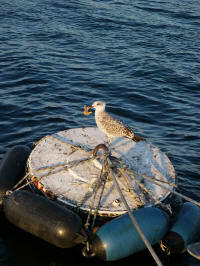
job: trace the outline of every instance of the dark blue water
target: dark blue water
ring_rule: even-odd
[[[139,134],[143,136],[167,153],[175,168],[179,187],[182,193],[200,201],[199,189],[200,185],[200,86],[200,2],[192,0],[170,0],[166,1],[132,0],[83,0],[1,0],[0,5],[0,150],[0,158],[11,147],[17,144],[31,145],[45,135],[69,128],[95,125],[94,116],[85,117],[82,112],[84,104],[89,104],[98,99],[105,101],[110,112],[119,116]],[[20,231],[9,225],[2,219],[2,228],[0,247],[0,265],[39,265],[59,266],[79,264],[84,265],[97,264],[97,262],[82,259],[78,249],[61,251]],[[114,263],[117,265],[134,265],[154,265],[153,261],[146,251],[145,256],[136,256]],[[164,265],[200,265],[198,261],[186,254],[168,260]],[[99,261],[101,265],[114,264]],[[69,258],[74,258],[74,263],[69,263]]]

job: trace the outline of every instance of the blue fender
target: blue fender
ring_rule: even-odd
[[[187,245],[197,240],[200,235],[200,208],[197,206],[189,202],[185,202],[182,206],[175,222],[172,227],[168,233],[162,241],[162,245],[167,253],[178,253],[182,252],[186,249]]]
[[[111,261],[118,260],[145,249],[146,248],[145,244],[137,231],[130,218],[128,213],[103,225],[96,233],[91,241],[90,245],[91,251],[93,255],[99,258],[107,261]],[[142,231],[150,243],[152,245],[160,241],[165,234],[167,233],[168,229],[168,217],[166,213],[157,208],[150,207],[146,207],[132,212],[136,220]]]

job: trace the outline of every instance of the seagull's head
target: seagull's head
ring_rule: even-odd
[[[104,102],[100,101],[96,101],[90,106],[88,106],[88,109],[95,109],[95,111],[104,111],[105,109],[106,104]]]

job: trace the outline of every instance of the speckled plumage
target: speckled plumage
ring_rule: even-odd
[[[116,119],[106,112],[105,109],[106,104],[105,103],[100,101],[95,101],[90,108],[95,108],[95,118],[98,128],[106,134],[111,141],[112,138],[121,137],[125,137],[133,140],[137,142],[137,141],[144,140],[143,138],[136,135],[134,133],[132,130],[120,121]]]

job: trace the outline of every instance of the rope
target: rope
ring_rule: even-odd
[[[14,190],[26,179],[29,175],[29,173],[28,173],[20,180],[19,181],[19,182],[13,186],[12,190]]]
[[[134,189],[131,183],[131,181],[129,177],[130,176],[125,175],[125,173],[123,173],[123,171],[119,168],[117,168],[122,175],[125,179],[127,182],[128,188],[128,192],[130,192],[135,201],[136,203],[137,201],[137,207],[142,206],[145,204],[143,199],[145,196],[142,190],[140,190],[140,194],[142,194],[142,197],[137,194]],[[121,180],[119,179],[118,181],[119,185],[123,187],[124,191],[127,191],[127,189],[123,183],[119,181]]]
[[[52,174],[58,173],[64,170],[66,171],[67,170],[74,167],[75,166],[90,160],[92,160],[94,159],[93,156],[91,156],[86,158],[78,160],[75,160],[71,162],[65,163],[59,165],[51,166],[45,166],[35,170],[37,172],[39,172],[45,170],[50,170],[48,173],[44,174],[39,177],[34,177],[34,180],[27,181],[26,184],[23,185],[18,188],[17,187],[30,175],[29,171],[25,176],[20,179],[18,183],[13,186],[13,187],[9,192],[17,190],[19,190],[34,182],[35,181],[39,181],[44,177],[46,177]],[[97,159],[101,156],[97,156],[96,159]],[[60,170],[60,168],[58,167],[63,166]],[[55,170],[57,168],[59,168],[58,170]]]
[[[103,195],[103,193],[107,179],[108,175],[108,173],[105,173],[104,177],[105,176],[103,180],[102,188],[100,194],[98,204],[97,204],[93,219],[93,222],[91,226],[91,230],[93,230],[95,223],[97,215],[100,205],[101,200]]]
[[[151,191],[144,186],[138,179],[137,181],[137,179],[133,174],[134,180],[140,188],[150,195],[150,196],[152,200],[151,200],[153,203],[153,200],[159,204],[163,209],[167,209],[169,212],[171,216],[172,214],[171,209],[166,205],[164,204],[157,198],[153,195],[152,191]],[[118,168],[118,169],[122,174],[129,182],[130,184],[130,180],[129,178],[123,170]],[[133,191],[133,188],[132,189]]]
[[[39,178],[45,177],[52,174],[58,173],[64,170],[65,170],[65,171],[74,167],[89,160],[93,159],[93,157],[89,157],[84,159],[79,160],[75,160],[71,162],[64,164],[53,166],[45,166],[41,168],[34,170],[37,172],[44,170],[50,170],[49,172],[40,176]],[[60,166],[63,166],[61,169]],[[59,169],[56,169],[57,168]]]
[[[25,187],[30,184],[34,183],[34,181],[40,181],[40,178],[41,180],[43,176],[39,178],[35,178],[35,180],[25,181],[27,182],[23,185],[19,187],[18,186],[31,174],[27,173],[15,186],[14,185],[12,189],[6,192],[6,194],[9,194],[15,191],[17,191],[24,188]]]
[[[177,187],[176,184],[172,183],[168,181],[162,180],[156,178],[152,178],[150,176],[149,177],[150,178],[153,180],[154,180],[160,183],[166,184],[172,187],[176,188]],[[133,172],[125,167],[122,167],[122,169],[127,171],[130,175],[134,175]],[[137,173],[138,172],[134,173],[143,178],[146,178],[143,176],[147,176],[148,177],[148,176],[143,174]]]
[[[110,171],[112,175],[113,179],[114,182],[117,189],[124,204],[127,210],[133,224],[136,228],[140,236],[144,242],[158,266],[162,266],[163,265],[162,263],[151,246],[149,242],[143,233],[138,224],[133,214],[132,213],[130,208],[120,188],[117,180],[111,168],[110,167]],[[108,157],[108,161],[111,165],[111,162],[109,158]]]
[[[150,177],[146,175],[140,175],[144,178],[148,180],[157,185],[158,185],[166,190],[167,190],[176,195],[186,200],[187,201],[188,201],[200,207],[200,203],[195,200],[192,199],[178,192],[173,190],[174,189],[169,188],[164,185],[159,183],[159,181],[155,180]]]
[[[97,183],[95,188],[94,191],[93,203],[90,207],[90,208],[85,225],[84,226],[87,231],[91,223],[89,223],[92,213],[93,208],[94,210],[94,205],[97,193],[97,192],[101,186],[103,186],[102,187],[99,198],[97,205],[94,211],[93,221],[90,229],[92,230],[94,227],[96,219],[100,204],[103,194],[103,193],[105,186],[108,174],[107,170],[106,169],[107,153],[105,153],[102,167],[99,178],[99,182]],[[100,147],[97,147],[94,149],[93,156],[96,156],[97,150],[103,147],[99,145],[98,146]]]
[[[187,201],[188,201],[198,206],[199,207],[200,207],[200,203],[195,200],[193,200],[193,199],[178,192],[164,185],[165,184],[167,184],[168,185],[176,188],[176,185],[170,182],[168,182],[154,178],[151,177],[147,175],[138,173],[137,172],[138,176],[139,176],[159,186],[175,195],[180,197]],[[135,176],[132,171],[126,169],[126,167],[121,168],[124,170],[125,170],[130,173],[132,177],[135,178]]]

